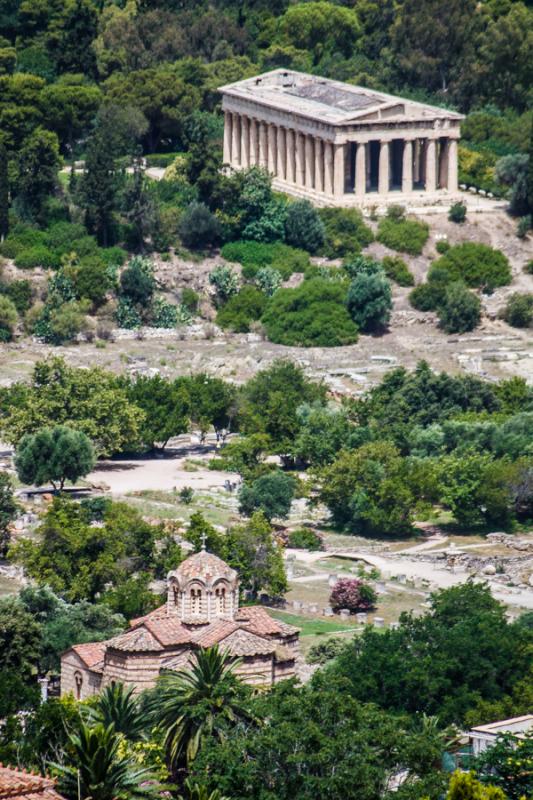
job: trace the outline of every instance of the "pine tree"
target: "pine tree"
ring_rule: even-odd
[[[9,188],[7,152],[4,144],[0,140],[0,241],[3,241],[9,231]]]

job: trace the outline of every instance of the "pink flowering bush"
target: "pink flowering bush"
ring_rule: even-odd
[[[372,587],[357,578],[343,578],[338,581],[333,588],[330,597],[330,604],[335,611],[342,609],[347,609],[352,612],[367,611],[375,607],[377,597],[376,593]]]

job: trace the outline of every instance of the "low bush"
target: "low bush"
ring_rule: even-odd
[[[374,238],[372,231],[365,223],[361,212],[356,209],[350,209],[327,207],[318,210],[325,228],[324,241],[321,251],[327,258],[343,258],[350,254],[358,253],[372,242]]]
[[[452,205],[449,210],[448,217],[449,221],[460,224],[464,222],[466,219],[467,208],[465,204],[461,202],[457,202]]]
[[[443,239],[436,242],[436,249],[439,254],[443,254],[449,251],[449,250],[451,246],[450,244],[447,240]]]
[[[256,275],[255,280],[258,287],[268,296],[270,296],[278,289],[282,282],[282,276],[280,272],[272,267],[264,267],[259,269]]]
[[[129,299],[125,297],[119,298],[116,313],[117,324],[119,328],[132,329],[136,329],[140,327],[142,323],[141,316],[135,307]]]
[[[32,299],[32,286],[30,282],[26,280],[16,280],[6,284],[0,284],[0,293],[9,298],[13,303],[18,313],[22,315],[30,308]]]
[[[306,200],[298,200],[287,205],[285,224],[285,239],[286,243],[294,247],[303,249],[311,253],[315,253],[322,245],[324,241],[325,231],[324,224],[319,215],[318,211]]]
[[[219,265],[213,269],[209,276],[209,283],[215,287],[218,302],[223,303],[227,302],[231,296],[237,293],[239,285],[238,275],[231,268],[225,265]]]
[[[0,341],[4,342],[11,340],[14,330],[18,320],[18,314],[14,303],[7,297],[3,295],[0,295]]]
[[[155,288],[155,280],[153,272],[153,266],[150,260],[139,256],[135,256],[130,261],[127,267],[122,273],[120,277],[120,290],[123,296],[128,299],[131,303],[147,307],[151,301]]]
[[[525,265],[524,270],[527,274],[533,275],[533,260],[531,260]]]
[[[513,293],[508,299],[506,304],[500,316],[509,324],[514,327],[523,328],[529,327],[533,320],[533,294]]]
[[[398,256],[385,256],[381,262],[384,271],[388,278],[396,282],[399,286],[406,287],[414,286],[414,277],[405,261]]]
[[[452,247],[443,255],[433,263],[428,274],[428,280],[432,280],[437,269],[448,274],[448,281],[462,281],[471,287],[477,287],[489,292],[497,287],[509,284],[512,278],[508,259],[502,252],[484,244],[473,242],[466,242]]]
[[[50,247],[63,253],[75,250],[74,243],[87,237],[87,231],[84,225],[80,223],[72,223],[63,221],[56,223],[49,228],[47,232],[47,243]],[[89,237],[92,241],[94,249],[97,245],[94,237]]]
[[[66,268],[66,273],[72,281],[76,295],[78,299],[86,298],[90,300],[92,305],[95,309],[102,305],[105,300],[107,292],[113,288],[113,284],[110,278],[107,266],[98,255],[89,255],[82,258],[78,263]]]
[[[193,249],[200,248],[213,245],[219,241],[221,232],[220,223],[214,215],[205,204],[194,201],[187,206],[180,219],[178,227],[178,232],[185,247]]]
[[[522,239],[526,237],[531,229],[533,225],[533,219],[532,215],[527,215],[521,217],[518,222],[517,227],[516,233],[518,238]]]
[[[260,319],[266,307],[267,301],[266,295],[256,287],[249,285],[244,285],[237,294],[233,295],[222,308],[218,311],[216,321],[220,327],[238,332],[249,332],[251,323]]]
[[[179,315],[179,310],[177,306],[169,303],[162,298],[156,298],[153,302],[150,311],[150,323],[153,327],[160,328],[173,328],[177,326]]]
[[[303,549],[311,551],[323,550],[323,541],[320,535],[311,529],[307,528],[302,528],[290,532],[287,541],[288,547],[299,549]]]
[[[343,268],[352,279],[361,273],[372,274],[383,271],[382,264],[377,260],[369,256],[360,255],[356,255],[346,259],[343,263]]]
[[[462,333],[470,331],[477,327],[481,318],[481,304],[479,298],[472,292],[467,289],[462,282],[453,282],[446,287],[444,298],[438,309],[439,322],[442,329],[448,333]]]
[[[250,280],[255,278],[260,268],[265,267],[271,267],[279,272],[285,281],[295,272],[305,272],[309,267],[309,255],[304,251],[279,242],[273,243],[266,243],[248,240],[243,240],[224,245],[220,253],[226,260],[242,264],[244,277]]]
[[[61,263],[61,259],[58,253],[43,245],[35,245],[35,246],[19,251],[15,258],[15,264],[18,268],[25,269],[30,269],[40,267],[47,269],[58,269]]]
[[[413,255],[418,255],[422,252],[423,248],[426,243],[429,236],[429,226],[424,222],[412,219],[406,219],[402,217],[396,218],[388,215],[381,219],[378,225],[378,232],[377,239],[386,246],[394,250],[407,253]]]
[[[198,294],[190,287],[184,287],[181,293],[181,302],[184,307],[192,314],[196,313],[198,309],[200,299]]]
[[[413,308],[424,312],[429,311],[435,311],[443,301],[446,287],[443,285],[435,283],[426,282],[415,287],[409,294],[409,301]]]
[[[349,315],[346,305],[346,285],[320,278],[303,281],[299,287],[292,289],[279,288],[270,299],[262,319],[269,339],[274,342],[287,345],[307,347],[315,346],[328,347],[347,345],[357,341],[357,327]]]
[[[346,609],[353,613],[360,611],[368,611],[375,607],[377,600],[377,594],[371,586],[356,578],[341,578],[333,587],[330,597],[330,604],[335,611]]]

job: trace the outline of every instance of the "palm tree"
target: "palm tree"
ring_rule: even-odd
[[[211,736],[223,741],[229,724],[250,718],[245,708],[245,701],[248,695],[247,689],[235,676],[234,671],[239,662],[215,647],[202,650],[195,654],[195,662],[189,670],[182,670],[161,675],[147,705],[155,724],[164,731],[169,769],[174,772],[188,767],[196,757],[204,741]]]
[[[120,754],[120,747],[123,737],[116,732],[113,725],[106,726],[100,723],[91,728],[81,721],[78,730],[69,736],[69,746],[65,752],[73,752],[69,759],[70,763],[62,764],[52,764],[59,776],[60,792],[71,800],[115,800],[120,797],[130,800],[147,800],[154,797],[158,788],[148,769],[139,767],[131,757]]]
[[[116,732],[123,734],[129,741],[135,741],[141,739],[145,726],[145,721],[141,713],[138,701],[134,695],[134,687],[127,688],[120,682],[106,687],[98,697],[96,704],[87,710],[87,718],[90,723],[95,724],[100,722],[106,727],[113,724]]]

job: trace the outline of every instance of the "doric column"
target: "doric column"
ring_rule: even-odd
[[[295,182],[297,186],[305,186],[305,162],[304,139],[303,134],[296,132],[296,171]]]
[[[458,144],[456,139],[449,139],[448,148],[448,172],[447,187],[449,192],[457,192],[458,188]]]
[[[380,143],[379,164],[378,193],[381,194],[385,194],[389,192],[390,180],[389,172],[390,160],[389,143],[383,141]]]
[[[313,137],[306,135],[305,138],[305,187],[312,189],[314,186],[314,158]]]
[[[223,163],[227,164],[231,164],[231,152],[232,130],[232,114],[228,111],[224,111],[224,129],[223,152]]]
[[[250,126],[248,117],[243,116],[241,119],[241,163],[244,168],[248,168],[250,165]]]
[[[251,119],[249,125],[249,132],[250,154],[250,167],[259,164],[258,147],[258,124],[255,119]]]
[[[268,153],[267,136],[267,127],[265,122],[261,121],[259,124],[259,165],[264,168],[268,167],[267,166]]]
[[[285,180],[286,176],[286,129],[279,126],[277,133],[277,174],[280,179]]]
[[[411,193],[413,186],[413,143],[409,140],[405,140],[403,149],[402,170],[402,193]]]
[[[273,124],[268,124],[268,171],[274,175],[276,174],[277,160],[277,137],[276,126]]]
[[[233,113],[232,136],[232,146],[231,150],[232,160],[231,162],[233,166],[240,166],[241,160],[241,151],[240,144],[241,146],[240,135],[240,118],[239,114]]]
[[[344,185],[345,179],[345,163],[344,144],[336,144],[334,147],[334,178],[333,183],[335,196],[343,196],[345,187]]]
[[[357,196],[363,196],[366,192],[366,180],[367,176],[366,163],[366,145],[363,143],[358,143],[357,145],[355,161],[355,192]]]
[[[433,192],[436,190],[436,141],[433,139],[428,139],[426,150],[426,191]]]
[[[286,181],[289,183],[295,183],[295,135],[293,130],[288,129],[285,136],[286,144]]]
[[[315,138],[314,143],[315,166],[314,173],[315,184],[314,185],[317,192],[324,193],[324,162],[323,143],[321,139]]]
[[[329,142],[324,142],[324,192],[329,195],[333,195],[334,170],[333,167],[333,145]]]

